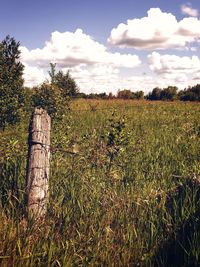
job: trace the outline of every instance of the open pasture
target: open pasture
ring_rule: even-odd
[[[27,153],[27,146],[29,114],[24,115],[22,122],[18,125],[0,132],[0,168],[1,172],[0,189],[0,266],[137,266],[199,266],[200,258],[200,191],[199,186],[200,164],[200,107],[198,103],[109,100],[79,100],[72,101],[70,110],[66,112],[63,122],[53,121],[51,140],[52,149],[50,183],[48,212],[44,221],[37,223],[25,221],[26,208],[24,196]]]

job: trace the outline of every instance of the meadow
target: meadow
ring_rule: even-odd
[[[55,121],[52,126],[51,140],[52,148],[49,198],[48,211],[44,220],[38,223],[31,220],[27,222],[25,218],[26,210],[25,194],[28,128],[30,114],[24,114],[21,123],[15,126],[10,126],[0,133],[0,176],[0,266],[101,266],[199,266],[200,262],[200,131],[200,103],[178,102],[159,102],[124,100],[86,100],[78,99],[71,102],[71,109],[67,110],[62,123]]]

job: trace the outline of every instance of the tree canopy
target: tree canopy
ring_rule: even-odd
[[[157,87],[152,90],[153,91],[149,93],[147,97],[147,99],[152,100],[168,100],[172,101],[176,99],[177,99],[177,94],[178,88],[175,86],[168,86],[167,88],[161,89]]]

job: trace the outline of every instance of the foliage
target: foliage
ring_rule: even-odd
[[[110,97],[104,92],[102,93],[92,93],[88,94],[82,93],[78,93],[77,97],[79,98],[90,99],[107,99]]]
[[[93,93],[87,94],[82,92],[77,94],[77,98],[92,99],[117,99],[115,98],[122,99],[134,99],[138,100],[143,99],[151,100],[170,101],[178,100],[185,101],[200,101],[200,92],[199,94],[200,88],[198,84],[196,85],[188,88],[182,91],[178,91],[178,88],[175,86],[168,86],[167,88],[163,88],[163,89],[157,87],[152,90],[148,95],[144,96],[144,92],[143,91],[139,91],[131,92],[133,91],[127,89],[121,90],[118,91],[116,96],[111,93],[107,94],[105,92],[103,93]]]
[[[100,93],[89,93],[91,94],[80,93],[76,96],[79,98],[92,99],[126,99],[135,99],[139,100],[140,99],[144,99],[144,93],[143,91],[139,91],[133,92],[129,90],[125,89],[124,90],[120,90],[118,91],[116,96],[111,93],[113,92],[106,94],[106,92]]]
[[[153,89],[151,93],[148,94],[147,99],[152,100],[160,100],[161,98],[161,91],[163,91],[159,88],[157,87]]]
[[[168,86],[168,87],[163,89],[161,92],[160,96],[161,100],[168,100],[172,101],[176,99],[177,95],[178,88],[175,86]]]
[[[61,90],[56,86],[45,83],[44,83],[39,87],[37,87],[33,89],[33,93],[31,97],[32,98],[33,106],[36,107],[40,107],[46,110],[51,117],[55,119],[55,118],[60,119],[64,116],[64,110],[68,110],[66,109],[69,108],[69,99],[63,98]]]
[[[50,63],[50,71],[48,71],[48,73],[50,77],[51,80],[50,81],[51,84],[54,85],[55,85],[56,81],[56,63]]]
[[[158,88],[154,88],[151,93],[148,94],[147,99],[152,100],[168,100],[172,101],[176,99],[177,98],[177,94],[178,88],[174,86],[169,86],[166,88],[162,89]]]
[[[132,92],[131,90],[125,89],[123,90],[119,90],[117,94],[117,98],[124,99],[137,99],[137,100],[145,98],[144,97],[144,92],[140,91]]]
[[[123,90],[119,90],[117,94],[117,98],[127,99],[131,99],[132,95],[132,92],[129,90],[125,89]]]
[[[180,100],[187,101],[200,101],[200,84],[195,85],[197,86],[189,87],[189,88],[184,90],[184,91],[179,92],[179,96]]]
[[[129,141],[129,133],[126,128],[127,124],[126,123],[126,119],[127,118],[116,115],[116,112],[114,111],[105,123],[104,131],[101,135],[101,145],[103,149],[104,159],[105,159],[104,163],[107,176],[108,175],[110,175],[114,170],[115,172],[115,163],[116,165],[118,159],[121,159],[122,155],[126,152],[126,146],[128,145]]]
[[[20,110],[23,105],[24,101],[24,94],[23,81],[22,77],[24,65],[19,61],[20,55],[19,47],[20,43],[15,41],[15,39],[8,36],[0,43],[0,112],[1,116],[0,117],[0,128],[4,128],[8,124],[14,124],[20,120]]]
[[[136,100],[143,99],[144,99],[144,92],[142,91],[135,91],[137,92],[133,92],[132,95],[132,99],[138,99]]]
[[[62,93],[63,97],[68,97],[68,96],[72,97],[76,96],[79,90],[78,89],[77,85],[75,81],[72,77],[69,70],[68,69],[67,73],[62,73],[64,72],[60,71],[56,74],[55,80],[55,84],[62,90]]]
[[[78,95],[79,90],[75,80],[72,77],[69,70],[65,73],[62,71],[60,71],[56,72],[56,64],[50,63],[50,69],[49,73],[51,80],[51,84],[56,86],[61,90],[62,96],[62,97],[66,98],[70,97],[74,97]]]

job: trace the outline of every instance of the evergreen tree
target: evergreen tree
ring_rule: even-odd
[[[23,105],[24,99],[23,77],[22,79],[24,65],[19,61],[20,57],[20,53],[19,49],[20,43],[15,41],[15,39],[8,36],[0,43],[0,128],[4,128],[8,124],[14,124],[20,120],[20,110]]]

